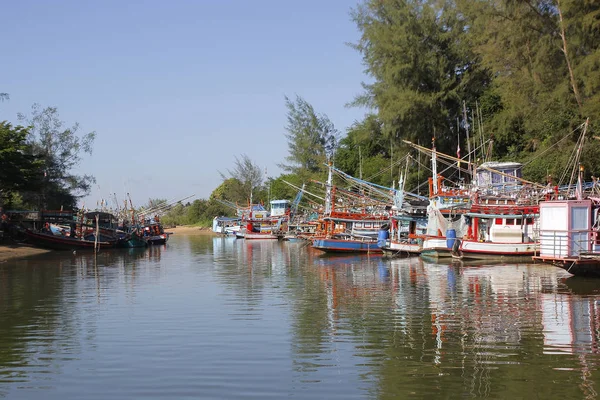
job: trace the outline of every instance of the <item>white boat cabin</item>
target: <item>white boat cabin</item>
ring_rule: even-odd
[[[522,164],[515,162],[487,162],[482,164],[476,171],[476,184],[481,188],[502,188],[519,185],[519,180],[515,178],[522,178]],[[497,171],[501,173],[493,172]]]
[[[532,214],[524,215],[501,215],[503,214],[490,215],[474,213],[468,213],[464,216],[467,227],[466,239],[476,240],[484,242],[503,243],[526,243],[535,242],[537,238],[536,229],[536,216]]]
[[[540,257],[559,258],[579,257],[583,253],[600,253],[600,241],[598,235],[598,208],[593,206],[592,200],[566,200],[564,201],[545,201],[540,203]]]
[[[291,202],[288,200],[272,200],[270,203],[270,213],[271,217],[277,217],[289,215],[289,214],[291,210]]]

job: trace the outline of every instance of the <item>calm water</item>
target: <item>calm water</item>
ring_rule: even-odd
[[[323,257],[303,244],[192,236],[174,236],[167,246],[138,251],[115,251],[99,254],[96,265],[90,254],[55,253],[48,256],[0,264],[0,399],[109,399],[188,398],[219,399],[347,399],[448,398],[462,397],[519,398],[594,398],[600,390],[599,356],[600,326],[600,281],[574,279],[558,268],[540,265],[476,266],[426,263],[418,258],[389,260],[369,256]]]

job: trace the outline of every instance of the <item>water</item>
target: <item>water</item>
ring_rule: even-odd
[[[250,241],[200,236],[173,236],[166,247],[100,253],[95,264],[92,254],[55,253],[40,257],[0,264],[0,399],[146,399],[150,398],[255,399],[370,399],[484,397],[497,398],[595,398],[599,389],[600,281],[573,278],[560,269],[543,265],[515,265],[479,266],[427,263],[417,258],[388,260],[375,256],[324,257],[301,243]]]

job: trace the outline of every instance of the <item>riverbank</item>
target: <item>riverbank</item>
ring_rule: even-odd
[[[177,235],[216,235],[210,228],[194,226],[178,226],[174,228],[164,228],[165,232],[170,232]]]
[[[30,256],[48,253],[50,250],[43,249],[21,244],[2,244],[0,247],[0,262],[4,262],[10,259],[20,258]]]

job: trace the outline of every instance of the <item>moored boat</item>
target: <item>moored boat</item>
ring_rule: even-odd
[[[169,238],[170,234],[165,232],[162,226],[159,222],[151,222],[146,224],[143,228],[143,234],[142,238],[150,245],[159,245],[166,244]]]
[[[535,205],[521,205],[512,203],[513,204],[478,204],[473,204],[470,210],[464,216],[467,232],[461,239],[457,239],[452,248],[454,257],[466,259],[487,259],[502,260],[507,259],[516,260],[524,258],[529,258],[539,251],[539,243],[535,227],[539,214],[539,207]]]
[[[74,237],[60,235],[56,235],[50,232],[35,232],[31,230],[26,230],[25,233],[30,244],[44,248],[56,250],[75,250],[84,249],[93,250],[97,246],[96,248],[115,248],[118,241],[118,238],[109,238],[101,237],[97,242],[94,238],[89,239]]]
[[[371,239],[361,240],[354,238],[342,239],[344,238],[314,238],[312,241],[312,247],[318,250],[331,253],[382,253],[382,249],[377,245],[377,241]]]

